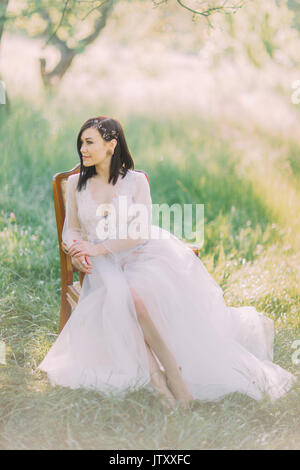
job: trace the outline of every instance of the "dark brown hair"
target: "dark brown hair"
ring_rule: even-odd
[[[79,192],[84,185],[85,188],[87,180],[97,173],[94,165],[87,167],[83,166],[83,161],[80,149],[81,149],[81,136],[83,131],[91,127],[96,128],[103,138],[105,140],[109,141],[113,139],[117,139],[117,144],[115,147],[111,160],[110,167],[110,171],[108,183],[112,182],[113,185],[115,185],[121,173],[123,179],[129,169],[134,169],[134,162],[127,145],[123,129],[118,120],[104,116],[97,116],[99,117],[89,119],[82,125],[77,138],[77,149],[80,159],[80,174],[77,187]]]

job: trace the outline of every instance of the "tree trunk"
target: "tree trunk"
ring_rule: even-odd
[[[106,0],[98,9],[100,16],[94,20],[93,29],[89,35],[78,41],[78,45],[73,48],[69,48],[64,40],[60,39],[57,35],[56,32],[51,35],[50,43],[58,49],[60,53],[60,60],[51,71],[46,71],[46,60],[42,57],[39,59],[40,63],[40,71],[43,84],[47,93],[51,95],[57,88],[61,80],[69,68],[75,56],[83,52],[87,46],[93,42],[98,37],[100,33],[105,27],[108,19],[116,3],[116,0]],[[48,24],[44,32],[35,37],[48,37],[50,26],[52,26],[51,20],[48,12],[44,9],[40,9],[39,13]]]
[[[0,44],[4,28],[6,13],[7,8],[9,0],[0,0]]]
[[[4,83],[1,80],[1,74],[0,77],[0,117],[2,116],[4,112],[8,112],[9,110],[9,101],[6,88]],[[1,41],[4,29],[4,27],[6,19],[6,13],[9,0],[0,0],[0,47],[1,45]]]

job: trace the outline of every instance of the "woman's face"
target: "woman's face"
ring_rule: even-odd
[[[92,127],[83,131],[81,135],[81,145],[80,149],[83,161],[83,166],[91,166],[103,163],[106,159],[111,157],[114,151],[115,146],[117,143],[116,138],[109,141],[104,140],[98,130]]]

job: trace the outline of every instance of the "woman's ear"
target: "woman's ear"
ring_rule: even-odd
[[[113,145],[112,149],[114,153],[115,148],[117,144],[117,140],[116,139],[112,139],[111,141]]]

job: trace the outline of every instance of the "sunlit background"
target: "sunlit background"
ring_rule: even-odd
[[[205,206],[204,244],[199,256],[223,289],[226,303],[234,306],[252,305],[275,321],[276,335],[274,361],[297,375],[300,365],[292,359],[294,341],[300,338],[299,304],[300,238],[300,179],[300,2],[296,0],[225,2],[239,7],[218,12],[207,17],[192,12],[175,1],[115,1],[107,12],[105,24],[83,48],[83,42],[92,32],[101,15],[96,8],[101,2],[66,2],[44,1],[9,1],[0,46],[0,77],[7,91],[6,104],[0,104],[0,212],[1,268],[0,335],[6,346],[6,364],[1,364],[0,409],[4,425],[0,438],[1,448],[182,448],[299,448],[300,391],[297,387],[275,405],[257,403],[244,397],[228,397],[218,404],[200,404],[193,412],[177,412],[170,418],[149,392],[129,393],[127,401],[110,400],[91,392],[50,387],[45,377],[33,372],[57,336],[60,299],[60,268],[52,190],[52,175],[73,168],[79,161],[76,149],[76,136],[85,119],[104,114],[120,119],[136,166],[149,175],[153,203],[199,203]],[[222,3],[190,0],[184,4],[196,10]],[[60,63],[60,49],[66,54],[76,51],[68,67],[67,58]],[[51,75],[58,63],[64,73]],[[60,25],[64,3],[68,7]],[[41,36],[50,19],[51,24],[45,35]]]

